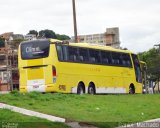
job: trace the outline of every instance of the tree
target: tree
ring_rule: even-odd
[[[23,41],[25,40],[23,39],[15,39],[15,41],[14,39],[12,43],[14,48],[18,48],[19,44]]]
[[[160,60],[159,62],[160,58],[160,54],[159,49],[160,51],[159,47],[157,50],[157,48],[154,48],[150,49],[151,50],[145,52],[139,53],[139,56],[140,60],[145,61],[147,64],[147,73],[148,79],[150,82],[148,83],[153,82],[155,82],[154,86],[153,84],[153,88],[154,90],[156,86],[158,87],[158,91],[160,94],[159,80],[160,82]]]
[[[150,74],[151,79],[154,79],[155,80],[160,78],[160,63],[159,59],[160,61],[160,55],[158,51],[157,53],[158,49],[154,48],[150,49],[149,51],[143,52],[138,54],[140,59],[141,60],[146,62],[147,64],[148,74]]]
[[[30,30],[28,34],[33,34],[37,36],[38,36],[38,32],[35,30]]]
[[[70,37],[66,35],[62,34],[64,35],[56,34],[57,38],[57,39],[62,40],[70,40]]]
[[[51,38],[61,40],[70,40],[70,37],[64,34],[60,35],[62,34],[56,34],[53,30],[45,29],[46,30],[42,30],[38,32],[35,30],[30,30],[28,34],[35,34],[37,37],[39,33],[39,37],[46,38]]]
[[[39,31],[39,35],[40,37],[51,38],[57,39],[57,37],[54,31],[46,29],[47,30],[43,30]]]

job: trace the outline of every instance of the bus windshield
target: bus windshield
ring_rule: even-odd
[[[46,40],[44,41],[31,41],[26,43],[22,43],[21,46],[21,53],[22,59],[26,60],[27,59],[35,59],[48,57],[49,53],[49,50],[50,42]]]

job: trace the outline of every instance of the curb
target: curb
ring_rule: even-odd
[[[46,119],[54,122],[65,122],[65,119],[63,118],[58,117],[46,114],[45,114],[38,112],[33,111],[22,108],[9,105],[2,103],[0,103],[0,108],[3,109],[8,109],[12,111],[20,113],[26,115],[30,116],[34,116],[40,118]]]

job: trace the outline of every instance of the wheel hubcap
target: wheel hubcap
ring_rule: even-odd
[[[84,89],[80,88],[80,94],[83,94],[83,90]]]
[[[89,93],[92,94],[94,94],[94,91],[92,87],[89,88]]]

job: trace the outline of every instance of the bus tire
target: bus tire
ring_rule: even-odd
[[[88,89],[88,94],[92,94],[92,95],[96,94],[95,85],[92,83],[90,83]]]
[[[129,94],[135,94],[135,88],[133,84],[131,84],[129,88]]]
[[[79,94],[80,95],[85,93],[85,87],[83,83],[79,83],[77,89],[77,94]]]

